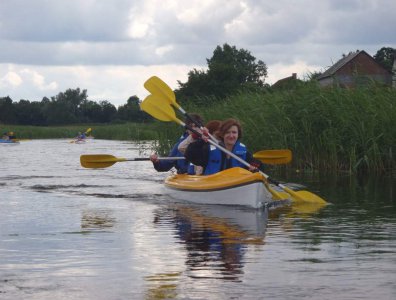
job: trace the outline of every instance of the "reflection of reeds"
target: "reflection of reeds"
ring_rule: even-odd
[[[178,283],[180,279],[181,272],[174,272],[172,273],[163,273],[146,276],[145,280],[149,286],[146,294],[144,299],[175,299],[178,295],[177,291]]]
[[[84,212],[81,219],[81,228],[84,229],[104,229],[113,227],[115,223],[115,218],[109,216],[107,212]]]

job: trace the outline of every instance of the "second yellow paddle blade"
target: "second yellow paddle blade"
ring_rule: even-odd
[[[163,81],[159,78],[156,76],[151,76],[144,84],[144,86],[151,94],[161,96],[161,100],[167,102],[171,105],[177,105],[175,95],[171,88]]]
[[[273,164],[285,164],[291,162],[292,158],[292,153],[291,151],[287,149],[282,149],[284,150],[264,150],[254,153],[253,157],[264,162],[264,163]]]
[[[140,105],[140,108],[144,111],[149,114],[153,117],[161,121],[165,121],[167,122],[171,121],[175,121],[179,123],[179,121],[177,118],[173,109],[168,103],[162,102],[158,95],[148,95]]]

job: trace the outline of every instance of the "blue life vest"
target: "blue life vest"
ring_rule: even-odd
[[[241,163],[232,157],[230,159],[230,165],[227,167],[226,163],[227,159],[226,158],[226,154],[221,150],[210,144],[209,152],[209,156],[208,163],[204,171],[204,175],[208,175],[216,173],[227,168],[234,167],[240,167],[245,168],[245,165]],[[246,156],[247,150],[245,145],[237,141],[233,148],[232,153],[233,153],[242,159],[246,161]]]
[[[187,174],[191,175],[195,175],[195,168],[194,164],[190,163],[189,164]]]

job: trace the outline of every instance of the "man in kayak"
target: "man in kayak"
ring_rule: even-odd
[[[159,172],[164,172],[168,171],[174,167],[177,171],[178,174],[184,174],[188,173],[189,162],[186,160],[159,160],[157,152],[150,155],[150,159],[153,163],[154,168]],[[188,137],[190,133],[189,130],[186,130],[173,147],[168,156],[171,157],[183,157],[183,155],[178,149],[179,144]],[[202,117],[197,114],[190,114],[190,117],[198,123],[202,123]],[[188,126],[195,128],[197,126],[191,120],[187,118],[184,123]]]
[[[246,166],[231,156],[216,147],[212,145],[207,146],[208,136],[205,128],[202,135],[202,136],[194,142],[189,145],[188,146],[184,154],[187,160],[191,161],[193,164],[204,167],[203,175],[208,175],[216,173],[220,171],[234,167],[239,167],[246,168]],[[264,168],[264,164],[253,158],[253,155],[249,152],[244,144],[240,142],[242,135],[242,129],[240,123],[234,119],[227,119],[221,123],[218,131],[218,135],[221,145],[226,149],[250,164],[249,170],[255,172]]]
[[[3,135],[1,139],[4,140],[9,140],[9,136],[8,133],[4,132],[6,133],[3,133]]]
[[[205,124],[204,130],[206,133],[206,131],[213,136],[218,140],[220,140],[217,134],[221,124],[221,120],[211,120]],[[188,146],[193,142],[197,140],[199,137],[198,135],[190,131],[190,135],[185,139],[181,142],[180,142],[178,146],[178,150],[184,155]],[[188,171],[188,174],[195,175],[202,175],[203,171],[203,167],[190,163]],[[209,143],[205,143],[203,147],[209,147]],[[197,128],[193,128],[199,132],[201,132],[201,130]]]
[[[76,137],[78,141],[85,140],[86,136],[86,134],[84,133],[78,132],[78,133],[77,137]]]

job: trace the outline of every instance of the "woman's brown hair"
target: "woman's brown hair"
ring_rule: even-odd
[[[223,140],[225,134],[229,129],[230,127],[235,126],[238,128],[238,139],[241,139],[242,135],[242,129],[240,123],[236,119],[230,118],[231,119],[224,120],[221,124],[219,130],[219,138],[220,136]]]
[[[208,122],[205,125],[205,126],[208,130],[210,134],[217,134],[218,131],[221,124],[221,121],[219,120],[212,120]]]

